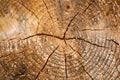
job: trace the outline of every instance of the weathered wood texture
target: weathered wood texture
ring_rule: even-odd
[[[120,80],[120,0],[0,0],[0,80]]]

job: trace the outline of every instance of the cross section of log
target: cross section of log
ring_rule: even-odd
[[[0,0],[0,80],[120,80],[120,0]]]

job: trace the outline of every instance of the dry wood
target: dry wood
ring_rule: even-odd
[[[120,80],[120,0],[0,0],[0,80]]]

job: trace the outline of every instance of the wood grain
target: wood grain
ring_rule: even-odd
[[[120,80],[120,0],[0,0],[0,80]]]

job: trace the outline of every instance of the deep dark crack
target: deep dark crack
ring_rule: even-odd
[[[66,54],[64,54],[65,60],[65,70],[66,80],[68,80],[68,76],[67,69],[67,59]]]
[[[48,57],[46,61],[41,70],[40,70],[35,78],[35,80],[37,80],[37,79],[41,73],[44,69],[48,62],[53,53],[55,53],[55,52],[58,48],[60,46],[57,46]]]
[[[108,39],[108,41],[111,41],[117,45],[118,45],[120,44],[116,41],[112,39]]]
[[[66,35],[66,34],[69,28],[73,21],[80,12],[81,11],[78,11],[69,22],[65,31],[63,36],[65,43],[66,45],[67,43],[65,39]],[[86,7],[82,13],[83,15],[84,11],[85,13],[87,9],[93,4],[94,0],[92,0],[87,7]]]
[[[119,4],[118,0],[111,1],[111,0],[106,1],[102,0],[53,0],[34,0],[36,1],[28,0],[14,0],[16,1],[8,0],[0,1],[0,16],[6,19],[6,17],[10,17],[11,19],[15,19],[18,23],[21,30],[19,34],[13,38],[11,37],[6,37],[10,35],[8,34],[5,37],[7,38],[0,39],[0,67],[1,65],[0,72],[1,70],[0,80],[13,79],[13,77],[17,77],[15,79],[27,80],[28,78],[32,80],[57,80],[61,79],[70,80],[68,79],[75,80],[80,80],[78,79],[84,80],[89,78],[91,80],[103,79],[104,80],[116,79],[120,76],[119,63],[119,53],[120,49],[119,44],[120,46],[119,39],[112,34],[119,35],[119,19],[120,19],[118,15],[119,11]],[[68,1],[68,4],[62,5],[65,1]],[[3,32],[8,33],[6,32],[1,30],[0,35]],[[1,21],[0,26],[2,26],[2,20]],[[16,26],[13,22],[13,26]],[[19,65],[22,63],[24,65]],[[9,28],[8,31],[9,33]]]
[[[47,34],[43,33],[38,34],[32,35],[22,39],[21,40],[29,39],[29,38],[37,36],[46,36],[51,37],[62,40],[71,40],[76,39],[74,40],[78,39],[76,40],[81,40],[86,42],[92,45],[99,47],[107,48],[109,47],[102,46],[95,43],[93,43],[80,37],[81,38],[72,37],[68,38],[64,38],[54,35]]]

